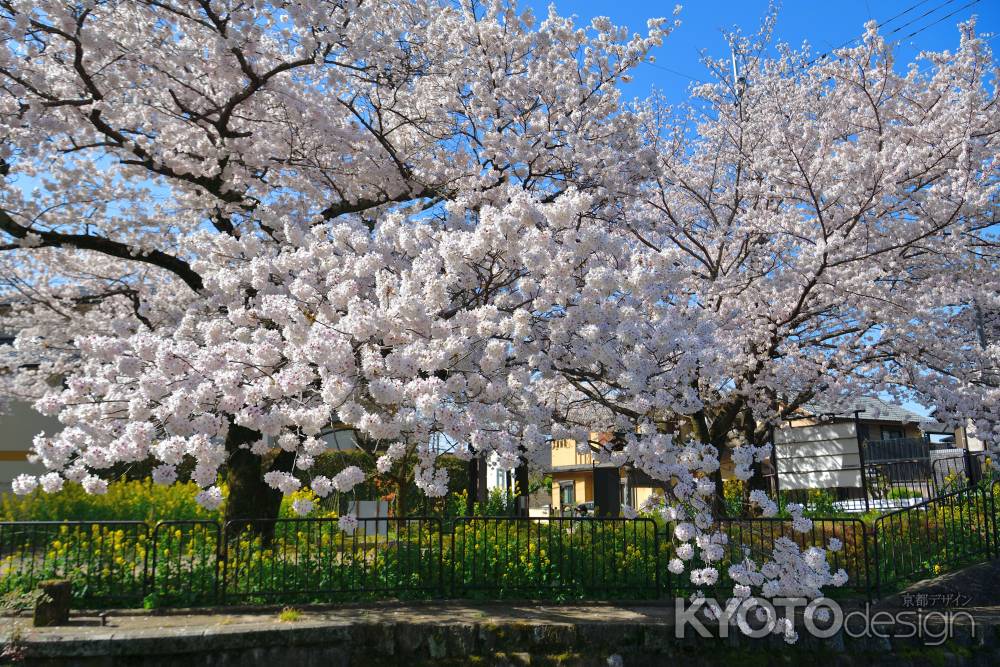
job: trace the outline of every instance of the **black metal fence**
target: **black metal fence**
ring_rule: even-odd
[[[661,569],[660,534],[655,521],[648,519],[550,517],[546,518],[469,517],[456,520],[451,537],[449,593],[456,598],[521,598],[560,599],[640,598],[659,597],[661,589]]]
[[[131,606],[143,601],[147,580],[147,558],[150,541],[150,528],[146,523],[137,521],[69,521],[63,522],[42,521],[38,522],[0,522],[0,593],[31,590],[39,581],[55,578],[72,578],[74,586],[74,597],[78,600],[98,600],[109,606]]]
[[[64,578],[72,581],[74,601],[80,607],[137,606],[194,606],[207,604],[305,602],[397,598],[562,599],[657,598],[669,590],[660,579],[666,551],[662,550],[660,527],[651,519],[465,517],[446,522],[437,517],[357,519],[357,527],[342,529],[337,518],[304,518],[229,522],[197,521],[164,521],[151,527],[141,522],[0,522],[0,594],[30,590],[45,579]]]
[[[992,482],[957,489],[914,506],[898,510],[878,517],[872,525],[875,571],[874,594],[877,598],[884,588],[890,590],[900,583],[916,578],[933,576],[1000,555],[998,544],[996,495],[997,487]]]
[[[859,444],[857,461],[832,467],[827,456],[801,456],[794,459],[794,466],[787,462],[780,475],[768,472],[764,476],[766,487],[774,491],[779,488],[787,496],[808,504],[812,492],[822,491],[841,509],[848,511],[888,511],[907,508],[971,483],[978,483],[994,464],[989,453],[938,446],[923,438],[899,438],[886,440],[867,440]],[[808,486],[803,487],[802,477],[808,478]]]
[[[728,538],[726,565],[738,562],[748,556],[756,560],[758,565],[766,558],[770,558],[775,540],[781,537],[788,538],[803,550],[812,547],[828,548],[832,538],[839,540],[842,546],[839,550],[828,552],[828,562],[833,572],[844,568],[849,578],[844,587],[848,591],[867,595],[871,589],[870,527],[860,518],[813,518],[811,528],[803,533],[793,529],[791,520],[779,518],[759,518],[728,518],[720,520],[719,528]]]
[[[31,590],[42,580],[61,577],[72,581],[75,604],[80,607],[191,605],[239,603],[320,602],[393,598],[536,599],[661,599],[688,593],[695,587],[687,577],[671,575],[667,563],[677,555],[672,525],[654,519],[472,517],[445,520],[435,517],[358,519],[357,527],[342,529],[336,518],[284,519],[219,523],[212,521],[164,521],[151,526],[135,521],[0,522],[0,593]],[[728,567],[749,558],[760,564],[769,558],[776,538],[786,537],[802,547],[828,547],[834,537],[843,547],[827,554],[831,570],[844,569],[848,574],[847,590],[874,598],[907,582],[1000,555],[997,497],[1000,481],[985,461],[960,484],[952,472],[947,492],[868,522],[856,517],[814,517],[809,531],[796,532],[787,518],[722,518],[717,528],[727,536],[718,570],[717,596],[729,596]]]
[[[267,602],[308,599],[356,599],[398,597],[436,597],[444,592],[444,534],[441,520],[431,517],[357,519],[357,528],[340,530],[336,519],[302,518],[249,521],[249,531],[223,545],[226,553],[220,554],[221,598],[223,602]]]
[[[863,443],[865,450],[864,459],[869,462],[880,462],[906,460],[928,460],[931,446],[925,438],[893,438],[895,439],[867,440]]]

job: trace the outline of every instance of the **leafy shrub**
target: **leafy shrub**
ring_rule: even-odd
[[[189,520],[196,519],[219,519],[220,511],[209,511],[199,506],[194,499],[199,487],[192,483],[180,483],[168,486],[157,485],[148,480],[121,480],[109,483],[107,493],[100,495],[87,494],[79,484],[68,482],[60,492],[50,494],[38,489],[22,497],[5,493],[0,496],[0,521],[57,521],[74,520],[97,521],[133,520],[150,522],[173,519]]]
[[[37,489],[24,497],[6,493],[0,495],[0,521],[143,521],[151,525],[159,521],[222,520],[223,508],[208,511],[194,501],[199,489],[194,483],[179,483],[167,486],[157,485],[148,480],[120,480],[109,483],[107,493],[100,495],[87,494],[78,483],[67,482],[61,492],[47,493]],[[282,499],[279,516],[286,518],[296,516],[292,508],[292,502],[300,498],[311,500],[315,506],[309,517],[337,516],[337,512],[328,507],[307,487]],[[225,496],[225,483],[220,483]]]
[[[833,496],[829,491],[820,489],[810,489],[806,506],[808,512],[814,515],[827,517],[836,515],[838,511],[834,503],[835,501]]]
[[[745,513],[745,506],[744,499],[746,495],[746,482],[738,479],[731,479],[723,481],[723,497],[726,516],[733,517],[743,516]]]

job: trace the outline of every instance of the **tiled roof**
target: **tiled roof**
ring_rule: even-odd
[[[885,402],[875,397],[863,397],[836,404],[810,404],[803,406],[802,410],[808,414],[817,415],[831,415],[844,418],[852,418],[856,410],[861,411],[859,415],[861,419],[888,421],[903,423],[920,423],[934,421],[930,418],[913,412],[901,406]]]

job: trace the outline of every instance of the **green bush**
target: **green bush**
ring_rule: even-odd
[[[79,484],[68,482],[58,493],[45,493],[39,488],[24,497],[6,493],[0,495],[0,521],[64,521],[69,520],[100,521],[131,520],[151,522],[162,520],[219,519],[220,512],[205,510],[194,501],[199,488],[194,483],[180,483],[168,486],[157,485],[148,480],[122,480],[109,483],[107,493],[100,495],[87,494]]]
[[[810,489],[806,506],[808,512],[814,515],[828,517],[836,515],[838,511],[834,504],[834,497],[829,491],[818,489]]]

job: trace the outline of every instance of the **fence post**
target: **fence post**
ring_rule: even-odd
[[[873,523],[872,528],[873,558],[872,565],[874,566],[875,580],[874,591],[875,589],[875,599],[881,599],[881,586],[880,555],[878,530],[879,524],[881,518],[877,518]]]
[[[659,599],[662,597],[662,592],[660,582],[660,565],[659,542],[659,532],[654,521],[653,525],[654,571],[656,598]]]
[[[225,534],[218,521],[214,521],[213,525],[216,531],[216,537],[215,560],[213,578],[214,583],[213,600],[217,605],[220,601],[220,594],[221,590],[220,581],[220,577],[224,577],[226,565],[226,561],[222,557],[224,549],[223,541],[225,538]]]
[[[860,418],[859,416],[861,411],[855,410],[853,414],[853,422],[855,430],[855,434],[858,450],[862,489],[866,513],[870,511],[866,464],[864,448],[864,444],[861,439]]]
[[[455,517],[451,524],[451,555],[450,598],[457,598],[455,581],[456,559],[456,547],[458,528],[459,523],[463,519],[460,517]]]
[[[998,548],[998,541],[1000,537],[997,533],[996,512],[995,484],[991,482],[982,488],[985,525],[987,559],[995,555],[1000,555],[1000,548]]]
[[[444,565],[445,561],[444,556],[443,538],[444,522],[439,517],[436,521],[438,530],[438,568],[439,590],[439,594],[442,599],[447,597],[445,593]],[[453,543],[454,537],[451,538]]]
[[[229,550],[228,535],[229,537],[232,522],[223,520],[221,524],[220,540],[217,542],[218,548],[218,554],[217,558],[221,560],[221,569],[217,563],[217,568],[221,570],[221,581],[218,580],[219,575],[217,572],[217,581],[219,581],[217,598],[220,603],[225,604],[228,569],[228,560]]]
[[[141,594],[143,601],[155,585],[155,569],[156,559],[155,549],[156,529],[154,525],[152,540],[150,540],[149,526],[145,523],[144,528],[146,540],[146,549],[143,555],[143,568],[142,587]],[[152,548],[154,557],[152,571],[150,571],[149,564],[149,558],[150,548]],[[155,525],[159,526],[159,522]]]

